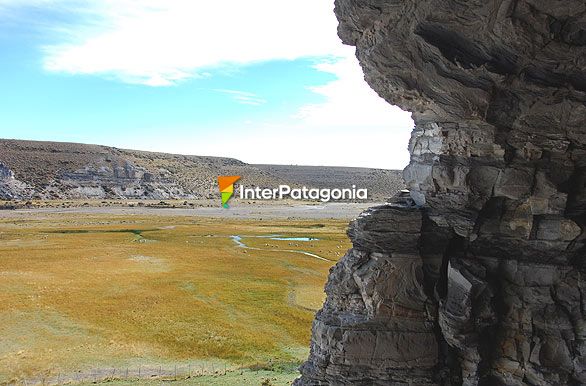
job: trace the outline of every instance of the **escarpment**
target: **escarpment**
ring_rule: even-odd
[[[411,197],[368,210],[350,225],[349,234],[354,246],[332,270],[326,288],[327,300],[314,321],[310,356],[296,385],[362,384],[367,385],[586,385],[586,285],[582,279],[586,266],[586,5],[583,1],[505,0],[462,1],[422,0],[336,0],[339,34],[345,44],[354,45],[368,83],[385,100],[412,112],[416,124],[409,145],[412,160],[403,173]]]

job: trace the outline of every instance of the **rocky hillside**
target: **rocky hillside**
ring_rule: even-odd
[[[387,198],[391,197],[399,190],[404,188],[402,173],[396,170],[375,169],[367,168],[333,167],[301,166],[302,165],[253,165],[256,167],[278,178],[288,182],[289,184],[300,186],[304,185],[319,188],[326,188],[330,187],[343,188],[351,188],[353,184],[361,188],[367,188],[369,192],[373,192],[376,197]]]
[[[354,246],[331,272],[326,288],[327,300],[314,321],[310,356],[296,385],[586,385],[586,285],[582,278],[586,271],[586,6],[585,1],[501,0],[465,1],[437,0],[380,1],[376,0],[335,0],[339,35],[346,44],[354,45],[369,85],[388,101],[412,112],[416,125],[410,141],[411,163],[403,172],[411,198],[367,211],[348,230]]]
[[[320,176],[337,176],[327,180],[331,187],[355,185],[368,188],[371,200],[385,200],[404,186],[399,172],[379,169],[280,166],[270,165],[250,165],[235,159],[227,158],[178,155],[119,149],[104,146],[67,143],[43,142],[12,140],[0,140],[0,199],[174,199],[191,199],[214,198],[219,196],[216,179],[217,175],[241,175],[243,183],[249,186],[274,187],[284,183],[295,186],[323,187],[323,180]],[[372,183],[375,176],[377,183]]]

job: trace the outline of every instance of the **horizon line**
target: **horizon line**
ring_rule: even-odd
[[[176,153],[161,151],[146,150],[135,148],[129,148],[93,143],[66,141],[44,140],[30,139],[8,138],[1,137],[0,141],[32,142],[39,143],[66,144],[92,146],[97,146],[119,150],[143,152],[153,154],[162,154],[176,156],[194,157],[217,158],[228,159],[238,161],[251,166],[282,166],[305,167],[338,168],[363,169],[394,171],[403,171],[403,169],[394,169],[377,167],[357,166],[333,165],[298,164],[268,163],[253,163],[244,161],[235,157],[219,155],[208,155],[192,154]]]

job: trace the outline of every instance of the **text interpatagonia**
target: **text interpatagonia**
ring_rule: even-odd
[[[240,199],[267,200],[271,200],[289,198],[296,200],[319,200],[323,202],[327,202],[333,200],[366,200],[368,197],[368,192],[366,188],[356,188],[356,184],[349,188],[308,188],[304,186],[300,188],[292,188],[288,185],[279,185],[278,188],[268,188],[252,187],[248,188],[243,186],[239,188],[240,193],[239,195]]]

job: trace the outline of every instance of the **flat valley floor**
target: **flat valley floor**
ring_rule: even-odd
[[[47,384],[108,382],[112,384],[160,384],[162,380],[173,380],[174,384],[229,385],[251,384],[286,385],[298,376],[297,367],[307,357],[312,319],[324,300],[323,288],[330,268],[351,247],[345,233],[349,221],[371,204],[330,204],[317,206],[255,207],[220,209],[75,208],[0,211],[0,384]]]

